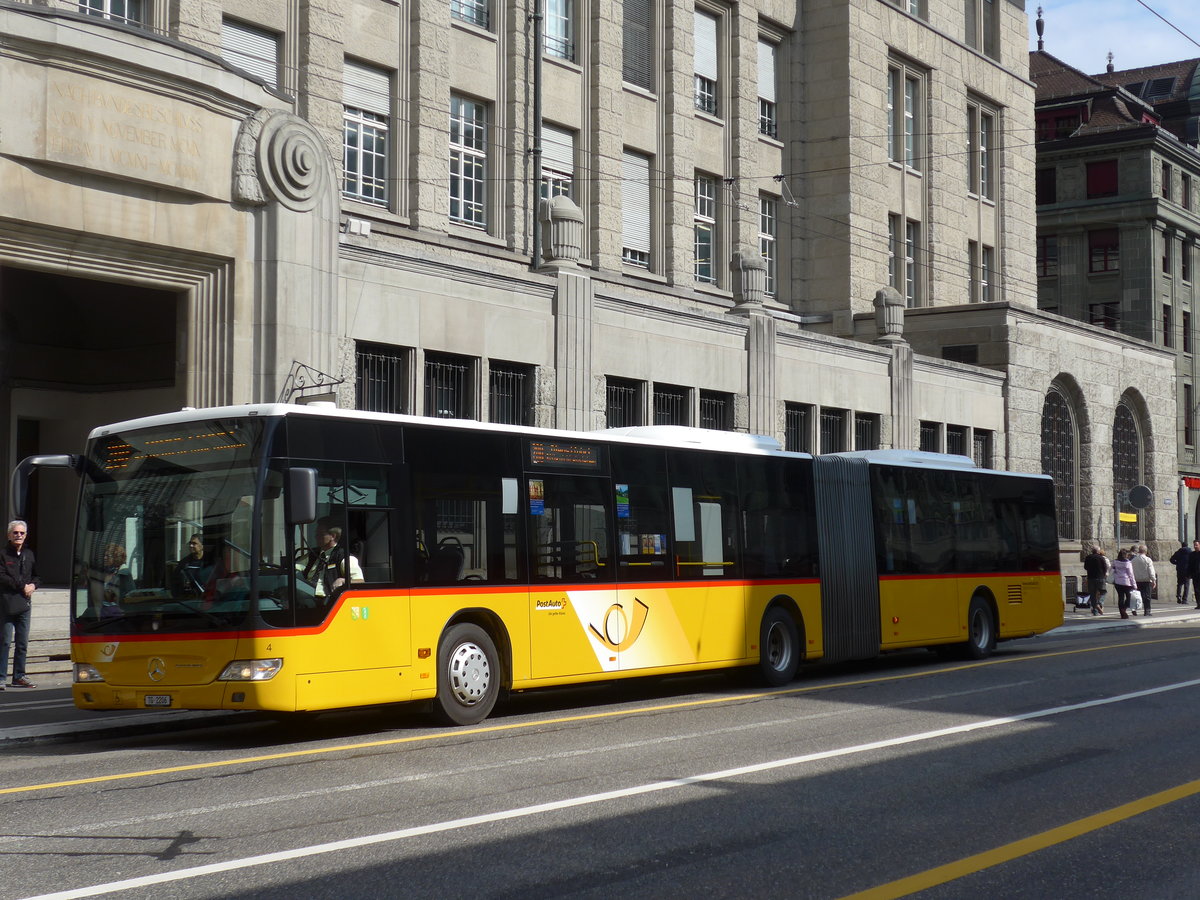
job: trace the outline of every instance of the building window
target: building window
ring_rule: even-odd
[[[733,399],[730,394],[710,391],[700,391],[699,400],[699,423],[702,428],[717,430],[731,430],[733,423]]]
[[[545,51],[547,55],[571,61],[575,61],[574,8],[574,0],[546,0],[545,13]]]
[[[1118,160],[1106,160],[1086,164],[1086,194],[1088,199],[1094,199],[1118,195]]]
[[[854,449],[860,451],[879,449],[880,435],[880,418],[878,414],[856,413],[854,417]]]
[[[531,416],[530,387],[532,383],[532,369],[528,366],[492,361],[489,365],[489,383],[488,402],[490,422],[514,425],[531,425]]]
[[[1174,346],[1173,329],[1173,321],[1172,308],[1170,304],[1163,304],[1162,309],[1162,318],[1163,342],[1164,346],[1169,348]]]
[[[967,345],[948,345],[943,347],[941,353],[944,360],[967,364],[978,365],[978,344],[969,344]]]
[[[774,138],[778,136],[776,104],[777,100],[776,87],[776,67],[777,45],[760,39],[758,43],[758,85],[759,107],[759,133]]]
[[[1190,312],[1186,311],[1181,311],[1181,350],[1186,354],[1191,353],[1192,339],[1191,340]]]
[[[1181,191],[1180,202],[1183,208],[1189,210],[1192,208],[1192,179],[1190,175],[1186,174],[1181,174]]]
[[[542,158],[541,197],[547,199],[557,196],[573,197],[575,146],[575,134],[548,124],[543,124],[541,139]]]
[[[470,383],[473,362],[470,358],[443,354],[426,353],[424,368],[424,414],[431,417],[467,419],[473,417]]]
[[[901,163],[915,170],[920,170],[921,145],[917,124],[921,119],[922,77],[902,66],[893,65],[888,69],[888,137],[889,157],[893,162]]]
[[[941,452],[941,441],[942,429],[940,423],[925,421],[921,421],[919,427],[919,450],[926,452]]]
[[[980,297],[979,284],[979,246],[978,242],[971,240],[968,243],[968,255],[969,283],[968,298],[969,302],[978,302]]]
[[[993,58],[999,58],[998,42],[999,26],[997,0],[965,0],[965,15],[966,23],[965,36],[967,45]]]
[[[221,32],[221,55],[227,62],[273,86],[279,86],[279,38],[277,34],[242,23],[223,18]]]
[[[696,281],[715,284],[717,280],[715,262],[716,240],[717,192],[717,180],[711,176],[696,175],[694,185],[694,268]]]
[[[889,214],[888,219],[888,284],[900,292],[902,286],[900,280],[901,264],[903,249],[900,236],[900,216],[896,214]]]
[[[143,5],[142,0],[79,0],[79,12],[100,17],[125,24],[134,25],[143,25]]]
[[[1075,536],[1078,508],[1077,498],[1078,494],[1076,457],[1077,447],[1075,423],[1067,400],[1058,390],[1052,389],[1046,396],[1043,407],[1041,425],[1041,451],[1042,473],[1051,476],[1053,480],[1059,533],[1059,538],[1069,539]]]
[[[1089,324],[1096,325],[1112,331],[1119,330],[1120,322],[1120,306],[1118,302],[1111,301],[1089,304]]]
[[[390,106],[390,77],[387,72],[346,61],[344,67],[343,100],[344,105],[343,196],[385,206],[388,201],[388,169]]]
[[[1127,492],[1132,488],[1143,483],[1141,441],[1134,415],[1124,401],[1117,406],[1113,424],[1112,444],[1113,486],[1116,492]],[[1121,540],[1137,540],[1141,537],[1140,516],[1138,522],[1121,522]]]
[[[966,426],[952,425],[947,425],[945,430],[946,438],[946,446],[945,453],[954,455],[967,455],[967,442],[968,430]]]
[[[487,121],[485,104],[452,95],[450,113],[450,222],[482,229],[486,228]]]
[[[774,297],[777,293],[777,275],[778,255],[777,250],[778,228],[778,198],[766,194],[760,195],[759,226],[759,251],[766,264],[766,277],[765,294]]]
[[[642,383],[637,381],[612,377],[606,377],[606,428],[617,428],[639,426],[642,422],[641,409]]]
[[[1036,171],[1035,201],[1039,205],[1057,203],[1056,191],[1057,187],[1057,168],[1043,168]]]
[[[1163,274],[1169,276],[1172,272],[1172,248],[1174,241],[1173,236],[1168,232],[1164,232],[1162,236],[1162,246],[1161,267]]]
[[[918,293],[920,288],[917,261],[920,244],[920,224],[912,220],[906,220],[904,246],[903,293],[907,307],[915,307],[918,302]]]
[[[1056,236],[1042,236],[1037,238],[1037,272],[1040,277],[1055,277],[1058,273],[1058,249]]]
[[[983,429],[975,429],[973,435],[972,458],[977,466],[989,469],[993,467],[993,451],[994,437],[992,431]]]
[[[986,303],[994,300],[995,266],[995,253],[994,248],[984,245],[982,249],[980,271],[980,301]]]
[[[1183,391],[1184,414],[1183,419],[1183,436],[1184,444],[1190,446],[1194,444],[1194,417],[1193,394],[1193,386],[1189,384],[1183,384]]]
[[[993,113],[975,104],[968,106],[968,126],[969,130],[968,153],[968,175],[969,193],[988,199],[994,199],[994,151],[995,117]]]
[[[486,29],[489,25],[489,0],[451,0],[450,4],[451,18],[459,20]]]
[[[915,16],[922,18],[926,18],[926,13],[923,7],[925,0],[890,0],[893,4]]]
[[[649,91],[654,90],[653,67],[652,14],[653,6],[651,0],[622,0],[623,44],[622,48],[623,62],[623,78],[625,82]]]
[[[1089,252],[1089,272],[1095,272],[1115,271],[1119,268],[1119,229],[1102,229],[1088,232]]]
[[[1170,201],[1172,196],[1172,167],[1167,163],[1163,161],[1161,169],[1161,195],[1163,199]]]
[[[785,450],[792,452],[812,453],[812,432],[813,408],[810,404],[787,403],[785,407]]]
[[[688,389],[683,387],[655,384],[653,391],[653,425],[688,425]]]
[[[1180,276],[1182,281],[1186,283],[1190,283],[1192,279],[1191,275],[1192,247],[1191,243],[1185,240],[1180,247]]]
[[[627,151],[623,154],[622,167],[622,258],[624,263],[643,268],[649,268],[651,263],[651,210],[650,157]]]
[[[412,350],[360,342],[356,347],[356,409],[375,412],[394,413],[409,413],[408,399],[409,363]]]
[[[819,453],[827,453],[844,452],[846,448],[846,428],[848,411],[843,409],[822,408],[819,417]]]
[[[716,16],[695,9],[694,16],[694,100],[696,109],[714,116],[718,114],[718,25]]]

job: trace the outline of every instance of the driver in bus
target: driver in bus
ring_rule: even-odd
[[[316,597],[333,599],[350,583],[362,583],[364,579],[357,557],[346,553],[341,545],[342,529],[338,526],[323,524],[318,528],[317,538],[318,548],[309,551],[308,561],[303,571],[303,578],[314,587]]]
[[[176,593],[181,594],[202,595],[213,570],[213,561],[204,544],[202,533],[191,534],[188,544],[189,554],[178,563],[175,571]]]

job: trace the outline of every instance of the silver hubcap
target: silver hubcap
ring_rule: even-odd
[[[488,691],[491,679],[491,671],[489,661],[482,648],[473,642],[465,642],[455,647],[450,656],[448,667],[448,679],[452,694],[459,703],[465,706],[472,706],[484,698]]]
[[[768,632],[766,644],[767,658],[772,669],[779,671],[785,670],[790,663],[791,650],[786,631],[782,624],[774,623]]]

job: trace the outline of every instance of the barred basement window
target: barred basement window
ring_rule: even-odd
[[[529,389],[532,382],[532,371],[531,367],[492,361],[489,367],[489,421],[502,424],[521,425],[531,425],[531,405],[529,397]]]
[[[408,413],[408,365],[411,349],[364,343],[359,342],[356,347],[356,408],[365,411],[392,413]]]
[[[1077,498],[1076,434],[1074,420],[1065,397],[1056,390],[1050,390],[1044,402],[1041,425],[1042,441],[1041,452],[1042,472],[1053,478],[1060,538],[1070,539],[1076,536],[1078,507]]]
[[[964,426],[952,425],[946,425],[946,453],[956,455],[966,455],[967,451],[967,428]]]
[[[424,397],[425,403],[424,414],[431,417],[473,419],[470,389],[471,359],[464,357],[427,353],[424,366],[425,384]]]
[[[612,377],[606,377],[606,427],[611,428],[632,427],[642,424],[641,409],[642,383],[637,381]]]
[[[848,411],[843,409],[822,408],[819,417],[819,453],[826,453],[843,452],[846,448],[846,426]]]
[[[655,384],[653,395],[653,412],[655,425],[688,425],[688,393],[687,388]]]
[[[880,417],[876,414],[856,413],[854,422],[855,428],[855,435],[854,450],[874,450],[879,448],[880,434]]]
[[[793,452],[812,453],[811,427],[813,407],[807,404],[787,403],[785,407],[785,450]]]
[[[730,430],[732,426],[732,410],[733,404],[732,397],[728,394],[709,391],[701,391],[699,401],[700,427],[717,430]]]

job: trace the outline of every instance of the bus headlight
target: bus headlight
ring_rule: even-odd
[[[73,679],[74,683],[102,683],[104,679],[98,670],[93,665],[84,663],[75,663],[73,666]]]
[[[272,679],[282,668],[283,661],[280,657],[272,659],[248,660],[236,660],[227,665],[218,678],[219,681],[266,681]]]

